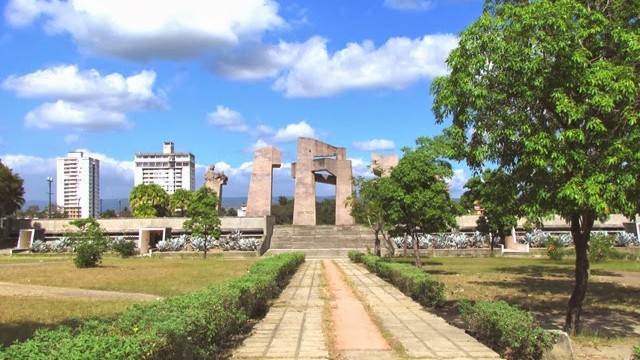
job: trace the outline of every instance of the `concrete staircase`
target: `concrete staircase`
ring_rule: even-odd
[[[351,226],[340,226],[328,225],[306,226],[276,225],[274,228],[270,248],[266,254],[271,255],[285,252],[298,251],[302,251],[306,253],[308,258],[327,258],[346,257],[349,250],[355,249],[364,251],[367,246],[372,247],[374,243],[374,237],[372,231],[365,227],[357,225]]]

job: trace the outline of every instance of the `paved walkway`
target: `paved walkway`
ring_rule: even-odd
[[[352,285],[355,293],[382,323],[383,328],[404,349],[398,352],[367,349],[343,351],[336,349],[339,359],[369,359],[374,352],[377,359],[499,359],[497,354],[468,335],[463,331],[448,324],[442,319],[424,310],[421,306],[375,275],[370,273],[364,268],[345,259],[332,260],[345,275],[345,280]],[[331,321],[331,315],[322,313],[326,300],[321,295],[323,274],[321,260],[307,260],[298,271],[264,319],[256,325],[251,335],[235,353],[233,359],[329,359],[330,355],[323,332],[323,321]],[[339,336],[349,336],[347,332]],[[334,345],[338,344],[337,338]]]

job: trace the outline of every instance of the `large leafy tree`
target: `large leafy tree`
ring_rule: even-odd
[[[453,169],[446,157],[450,154],[448,145],[444,137],[424,138],[417,139],[417,149],[403,148],[404,155],[392,172],[389,181],[383,181],[384,186],[382,203],[386,205],[385,222],[412,236],[416,266],[422,266],[419,254],[419,233],[433,233],[447,231],[457,225],[455,217],[461,213],[460,205],[451,199],[446,179],[453,177]]]
[[[129,203],[132,209],[132,215],[139,218],[160,217],[170,215],[169,209],[169,203],[170,197],[163,188],[156,184],[141,184],[134,187],[131,192],[129,198]]]
[[[204,185],[195,193],[189,208],[189,218],[185,220],[183,225],[185,230],[190,231],[192,234],[204,237],[203,256],[206,259],[208,237],[219,238],[221,229],[221,223],[218,214],[218,199],[216,193]]]
[[[431,89],[434,96],[434,112],[438,123],[452,117],[453,125],[447,132],[458,144],[457,149],[471,167],[480,170],[485,163],[492,163],[508,175],[509,182],[516,184],[520,214],[532,218],[558,213],[569,222],[576,252],[575,285],[569,301],[564,329],[570,333],[579,331],[580,318],[589,278],[589,239],[594,220],[606,218],[610,211],[618,211],[630,216],[639,209],[637,173],[640,169],[640,129],[638,125],[640,114],[640,2],[624,0],[556,0],[498,1],[488,3],[481,17],[460,34],[459,46],[448,57],[449,75],[435,79]]]
[[[351,210],[351,214],[357,223],[366,225],[374,232],[374,255],[381,256],[381,236],[389,253],[393,254],[393,246],[389,237],[387,236],[388,228],[385,215],[386,207],[384,200],[386,191],[391,189],[395,189],[391,183],[392,179],[388,177],[382,178],[378,177],[370,178],[366,178],[359,176],[353,179],[354,186],[352,195],[347,200],[347,204]]]
[[[194,196],[193,192],[186,189],[179,188],[170,196],[169,205],[171,213],[181,216],[188,216],[188,210]]]
[[[475,176],[469,179],[465,185],[466,190],[463,194],[460,200],[462,205],[466,210],[474,207],[476,200],[484,210],[477,222],[477,230],[484,234],[491,234],[491,249],[493,250],[494,243],[493,238],[498,237],[503,240],[509,234],[511,229],[517,224],[517,213],[516,190],[515,183],[511,182],[510,177],[502,171],[496,169],[492,170],[486,170],[479,176]]]
[[[14,213],[21,208],[24,203],[24,197],[23,179],[0,161],[0,218],[1,218]]]

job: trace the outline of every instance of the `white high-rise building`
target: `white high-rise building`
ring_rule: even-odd
[[[147,184],[156,184],[163,188],[169,194],[173,194],[176,190],[181,188],[186,190],[195,191],[195,156],[190,153],[174,153],[174,145],[172,142],[164,142],[162,153],[137,153],[134,160],[135,164],[134,175],[134,185]]]
[[[99,160],[87,156],[82,152],[77,151],[73,152],[69,152],[65,158],[57,158],[57,175],[56,192],[57,205],[62,208],[69,218],[86,218],[91,217],[98,218],[100,214]]]

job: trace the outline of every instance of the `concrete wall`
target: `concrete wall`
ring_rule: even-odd
[[[118,218],[114,219],[97,219],[101,227],[108,233],[127,233],[138,234],[140,228],[171,228],[173,233],[178,233],[183,232],[183,222],[188,218],[151,218],[147,219],[129,218]],[[266,217],[221,217],[221,225],[223,232],[229,232],[238,229],[242,231],[260,232],[263,234],[267,234],[267,224]],[[44,229],[47,235],[52,235],[63,234],[67,228],[72,228],[68,219],[46,219],[28,220],[15,221],[12,233],[17,233],[20,229],[35,228]]]

